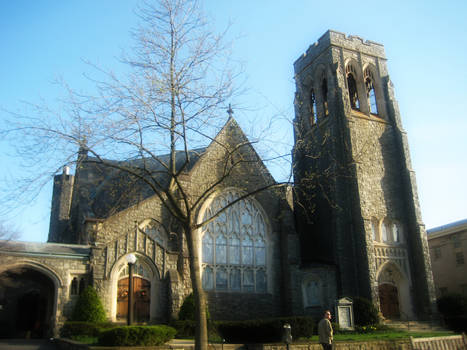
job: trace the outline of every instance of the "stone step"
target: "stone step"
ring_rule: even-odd
[[[411,320],[407,321],[395,320],[391,320],[389,321],[385,321],[384,324],[391,328],[403,330],[418,331],[422,331],[420,332],[427,331],[425,332],[432,331],[443,331],[448,330],[442,326],[439,321],[435,320],[431,321],[419,321]]]

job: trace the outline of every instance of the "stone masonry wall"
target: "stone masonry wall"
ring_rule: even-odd
[[[88,278],[90,270],[87,259],[73,258],[65,258],[41,256],[30,256],[30,254],[10,254],[8,255],[0,253],[0,272],[18,268],[25,268],[37,271],[49,277],[53,282],[55,286],[56,306],[54,334],[57,334],[60,327],[71,315],[76,299],[74,296],[70,296],[70,287],[72,279],[77,276]]]

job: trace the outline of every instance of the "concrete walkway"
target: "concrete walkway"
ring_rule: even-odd
[[[0,350],[57,350],[56,345],[44,339],[0,339]]]

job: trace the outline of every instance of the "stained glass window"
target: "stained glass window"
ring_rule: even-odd
[[[210,223],[204,226],[201,233],[202,237],[202,247],[203,289],[209,290],[266,293],[267,289],[267,254],[268,244],[264,216],[253,199],[247,198],[229,207]],[[235,191],[231,190],[223,193],[215,198],[208,209],[204,212],[203,220],[209,219],[228,204],[237,199],[240,195]]]

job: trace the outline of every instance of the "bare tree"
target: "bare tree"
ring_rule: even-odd
[[[69,94],[62,109],[57,112],[45,106],[31,105],[32,111],[21,115],[16,114],[3,132],[12,142],[22,160],[42,169],[30,170],[34,177],[26,179],[18,189],[21,195],[32,195],[32,184],[41,184],[66,166],[74,166],[78,169],[83,161],[126,174],[128,183],[142,182],[160,201],[165,209],[181,228],[186,238],[189,256],[190,273],[196,308],[196,349],[207,349],[206,299],[202,287],[198,241],[195,236],[199,228],[213,220],[231,205],[265,189],[277,186],[273,179],[250,186],[245,193],[202,222],[198,222],[197,214],[203,202],[232,176],[238,175],[242,163],[262,162],[255,152],[244,152],[251,145],[240,135],[233,135],[234,141],[215,137],[228,120],[225,109],[233,93],[233,74],[229,67],[229,57],[221,35],[216,37],[208,28],[196,0],[160,0],[155,3],[146,2],[138,11],[142,25],[133,32],[136,45],[133,51],[122,60],[130,70],[124,77],[99,69],[106,79],[96,80],[98,95],[90,97],[78,94],[67,87]],[[213,142],[218,150],[211,160],[215,170],[200,186],[187,182],[184,176],[194,157],[199,157],[203,151],[192,151]],[[77,156],[77,149],[88,154],[85,158]]]

